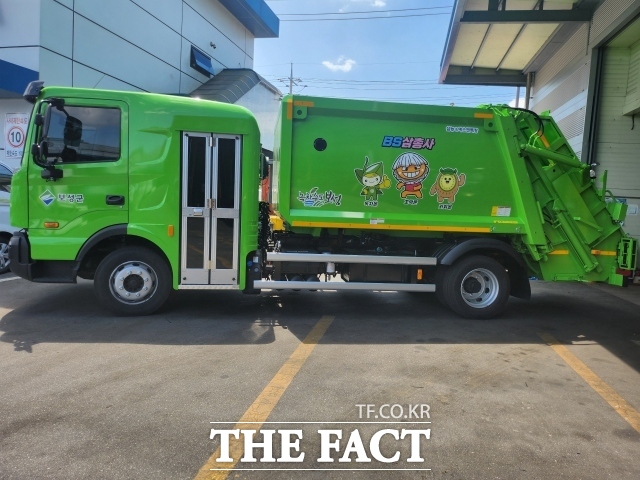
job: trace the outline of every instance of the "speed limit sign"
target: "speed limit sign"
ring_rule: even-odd
[[[23,153],[26,137],[27,128],[29,119],[29,114],[23,113],[13,113],[11,114],[6,114],[5,124],[4,149],[6,158],[18,159],[21,158]]]

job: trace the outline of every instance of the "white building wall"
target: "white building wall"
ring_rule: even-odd
[[[28,68],[37,70],[37,56],[27,50],[27,57],[21,60],[20,49],[37,48],[40,44],[40,32],[39,28],[40,16],[40,0],[0,0],[0,59]]]
[[[56,1],[50,0],[41,0],[40,30],[40,45],[51,52],[65,57],[71,59],[73,55],[73,13],[71,9]]]
[[[254,37],[233,15],[216,0],[0,0],[0,59],[36,71],[45,84],[107,89],[148,91],[158,93],[189,94],[210,78],[190,67],[191,45],[194,45],[211,57],[215,74],[226,68],[253,68]],[[0,112],[17,113],[28,113],[32,108],[27,102],[0,98]],[[0,149],[4,149],[4,135],[1,136]],[[0,150],[0,161],[4,160],[3,150]]]
[[[215,35],[218,37],[223,36],[246,55],[241,65],[241,60],[234,58],[233,60],[237,64],[227,64],[226,68],[253,68],[254,44],[254,40],[252,34],[240,23],[218,1],[204,0],[185,0],[185,5],[190,6],[192,10],[198,12],[206,18],[215,28],[220,33]],[[228,45],[225,41],[222,45]]]
[[[111,0],[107,2],[97,2],[93,0],[75,0],[75,10],[73,18],[73,86],[94,88],[96,77],[100,82],[97,88],[120,88],[158,92],[187,94],[209,79],[190,67],[191,45],[194,45],[211,57],[214,71],[241,66],[252,67],[254,36],[230,13],[216,0]],[[83,67],[76,73],[77,63]],[[46,3],[56,0],[41,0]]]
[[[632,0],[607,0],[595,11],[591,24],[582,26],[574,34],[535,75],[535,82],[532,89],[531,108],[539,113],[549,109],[577,155],[581,158],[589,81],[591,50],[601,34],[616,21],[622,12],[635,2]]]
[[[279,92],[275,92],[261,83],[259,83],[239,99],[235,104],[243,106],[251,111],[257,120],[261,135],[261,139],[262,147],[270,151],[274,151],[274,130],[277,120],[281,96]]]

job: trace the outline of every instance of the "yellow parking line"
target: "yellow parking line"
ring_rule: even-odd
[[[248,409],[233,429],[239,429],[248,427],[241,422],[255,422],[249,428],[257,431],[267,419],[295,376],[299,371],[335,318],[331,316],[323,316],[272,379]],[[196,475],[195,480],[221,480],[226,479],[231,469],[235,467],[238,460],[244,453],[244,444],[242,440],[234,440],[232,436],[229,447],[229,456],[235,461],[225,463],[215,462],[220,456],[220,448],[218,448]]]
[[[544,333],[537,334],[579,375],[625,420],[637,431],[640,433],[640,414],[614,390],[563,345],[551,335]]]

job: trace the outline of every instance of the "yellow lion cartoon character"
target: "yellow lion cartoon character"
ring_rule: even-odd
[[[431,188],[429,193],[432,197],[437,194],[437,199],[438,203],[442,203],[446,200],[449,204],[453,204],[455,201],[455,197],[459,190],[466,182],[466,176],[464,173],[458,174],[457,169],[449,168],[441,168],[435,182]]]

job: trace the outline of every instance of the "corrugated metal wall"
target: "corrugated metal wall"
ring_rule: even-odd
[[[623,115],[623,108],[629,93],[634,94],[634,75],[640,76],[640,45],[632,48],[610,48],[605,50],[602,81],[597,115],[595,160],[599,165],[595,168],[599,177],[606,168],[608,172],[608,186],[615,196],[626,199],[628,204],[636,206],[640,202],[640,114],[636,120],[638,124],[632,129],[633,117]],[[531,108],[539,113],[549,109],[578,156],[582,155],[582,149],[589,82],[591,51],[596,42],[601,42],[605,33],[636,0],[605,0],[595,12],[591,24],[580,27],[542,68],[535,73],[535,81],[532,91]],[[627,215],[625,230],[633,236],[640,237],[640,215]]]
[[[636,49],[624,48],[606,48],[603,57],[603,69],[597,127],[595,153],[595,161],[599,164],[596,170],[599,176],[606,169],[608,173],[607,186],[615,196],[626,200],[629,205],[638,205],[640,201],[640,139],[640,118],[636,119],[622,114],[626,96],[631,63]],[[628,214],[624,230],[631,235],[640,237],[640,214]]]
[[[600,36],[606,28],[610,26],[619,16],[622,12],[633,4],[635,0],[606,0],[594,13],[591,24],[590,41],[592,42]]]
[[[531,103],[532,109],[539,112],[550,110],[553,116],[568,139],[571,146],[579,157],[581,155],[590,67],[590,57],[587,53],[587,45],[588,25],[583,25],[536,74]]]
[[[640,43],[636,43],[630,47],[629,76],[627,86],[624,110],[624,114],[630,114],[638,111],[640,107]]]

